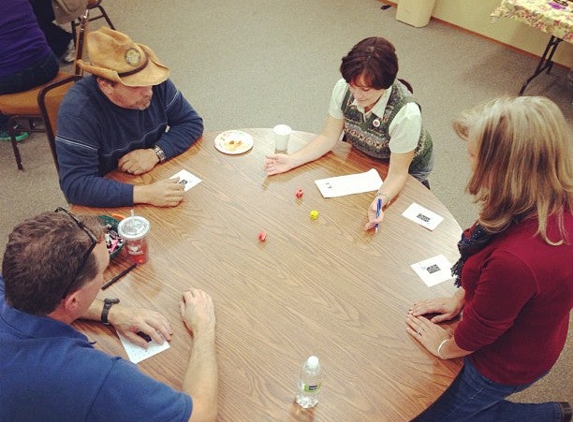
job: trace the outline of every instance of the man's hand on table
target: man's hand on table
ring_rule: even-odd
[[[139,175],[147,172],[154,168],[155,165],[159,162],[159,158],[153,149],[138,149],[128,153],[121,157],[118,163],[118,167],[121,171],[135,175]]]
[[[171,207],[176,206],[183,200],[184,192],[184,185],[179,182],[179,178],[174,178],[163,180],[147,185],[140,185],[134,186],[133,200],[134,204],[143,203],[161,207]]]
[[[146,334],[161,345],[165,340],[170,341],[173,332],[168,321],[161,313],[145,309],[129,307],[121,305],[116,305],[111,308],[109,312],[108,319],[109,323],[118,331],[132,342],[144,348],[148,347],[148,342],[136,333],[141,332]]]
[[[215,319],[214,306],[211,297],[205,292],[198,289],[191,288],[182,293],[182,300],[180,304],[181,313],[183,320],[187,327],[195,336],[204,335],[214,335],[215,329]]]

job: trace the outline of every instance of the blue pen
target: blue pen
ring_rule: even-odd
[[[376,218],[379,218],[380,216],[382,204],[382,199],[380,198],[378,198],[377,205]],[[377,233],[378,227],[378,223],[376,223],[375,228],[375,233]]]

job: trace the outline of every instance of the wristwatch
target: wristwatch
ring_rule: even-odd
[[[164,152],[158,145],[154,145],[153,148],[153,150],[156,154],[159,159],[159,162],[162,163],[166,160],[166,156]]]
[[[108,321],[108,316],[110,308],[115,304],[121,303],[119,302],[121,301],[117,298],[105,298],[104,301],[104,306],[102,310],[101,317],[101,322],[106,325],[111,325]]]

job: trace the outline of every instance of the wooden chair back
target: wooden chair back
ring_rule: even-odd
[[[50,147],[56,168],[59,172],[59,166],[57,158],[57,154],[55,141],[55,137],[57,129],[57,117],[59,108],[62,101],[67,92],[77,80],[79,80],[83,77],[79,75],[71,75],[66,78],[59,80],[48,85],[41,89],[38,95],[38,103],[44,123],[45,131]]]

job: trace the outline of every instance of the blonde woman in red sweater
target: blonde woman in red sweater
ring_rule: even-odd
[[[514,421],[558,422],[571,420],[571,406],[564,401],[533,404],[510,402],[505,397],[526,388],[548,373],[557,360],[565,344],[573,300],[573,150],[563,114],[554,103],[544,97],[518,97],[497,99],[465,113],[454,122],[454,130],[467,144],[470,165],[473,173],[467,188],[481,206],[478,221],[463,233],[459,246],[461,257],[452,269],[460,289],[451,297],[419,301],[412,306],[407,317],[407,332],[431,353],[443,359],[465,357],[461,372],[442,396],[413,421],[419,422]],[[453,335],[449,334],[439,323],[457,317],[461,319]]]

